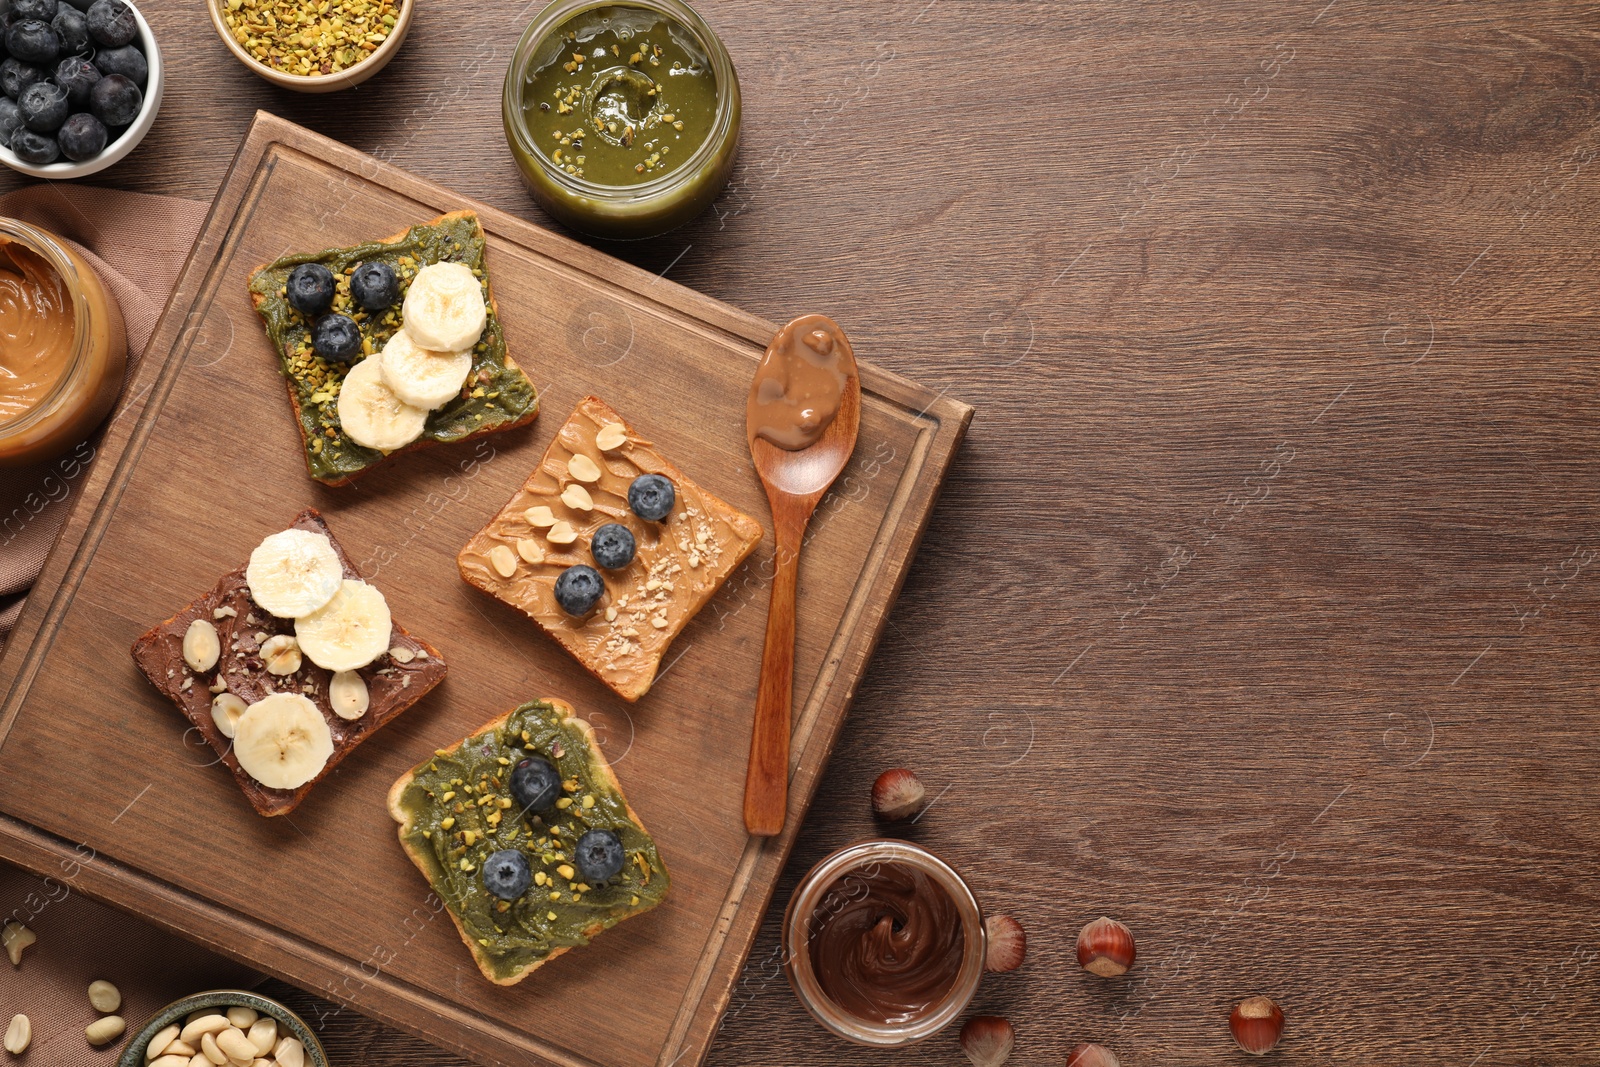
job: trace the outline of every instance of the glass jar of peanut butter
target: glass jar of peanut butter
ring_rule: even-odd
[[[107,416],[121,391],[126,363],[124,323],[118,305],[90,264],[72,247],[44,231],[11,218],[0,218],[0,466],[23,466],[51,459],[87,438]]]

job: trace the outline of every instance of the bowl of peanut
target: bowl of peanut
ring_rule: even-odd
[[[188,1067],[195,1061],[242,1067],[329,1067],[326,1054],[312,1030],[292,1010],[269,998],[242,990],[212,990],[182,998],[156,1013],[124,1049],[117,1067]]]

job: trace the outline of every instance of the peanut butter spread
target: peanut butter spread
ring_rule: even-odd
[[[41,255],[22,245],[0,236],[0,424],[14,420],[41,402],[70,369],[74,352],[75,317],[72,299],[65,280]]]
[[[598,398],[586,397],[561,428],[539,466],[501,512],[461,550],[457,564],[466,581],[528,614],[588,669],[625,699],[635,700],[651,687],[667,646],[762,539],[761,524],[692,482]],[[637,554],[624,568],[602,571],[606,591],[592,611],[583,617],[569,615],[556,601],[554,583],[569,566],[596,564],[589,547],[594,530],[607,523],[623,524],[634,536]],[[669,515],[658,523],[641,519],[628,505],[629,486],[640,474],[658,474],[672,481],[677,499]]]

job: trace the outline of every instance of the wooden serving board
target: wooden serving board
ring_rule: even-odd
[[[744,393],[774,326],[506,214],[477,206],[490,239],[489,265],[511,350],[540,386],[544,414],[525,430],[407,456],[345,489],[326,489],[308,479],[271,350],[246,297],[248,271],[285,252],[351,244],[469,204],[442,188],[267,114],[256,116],[145,357],[0,667],[0,856],[59,879],[71,859],[75,887],[230,955],[486,1063],[634,1066],[699,1063],[712,1037],[972,409],[864,363],[860,445],[818,513],[802,565],[792,782],[787,832],[767,842],[746,837],[741,800],[772,558],[770,516],[743,442]],[[441,688],[368,740],[288,818],[258,818],[181,717],[134,669],[128,650],[136,635],[198,595],[307,504],[317,506],[406,627],[443,650],[451,671]],[[484,982],[430,891],[399,848],[383,800],[390,783],[413,764],[523,700],[546,695],[567,698],[591,723],[674,876],[668,901],[506,989]],[[691,476],[768,526],[763,545],[679,638],[653,691],[629,708],[517,613],[468,587],[456,574],[455,553],[525,479],[567,413],[589,392],[608,400]]]

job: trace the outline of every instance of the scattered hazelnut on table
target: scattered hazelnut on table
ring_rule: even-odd
[[[999,1067],[1006,1062],[1010,1055],[1014,1044],[1014,1028],[1008,1020],[1000,1017],[977,1016],[968,1020],[963,1026],[960,1033],[960,1044],[963,1051],[975,1067]]]
[[[926,790],[915,774],[907,769],[897,768],[883,772],[876,780],[872,789],[872,801],[874,810],[878,816],[887,820],[895,821],[916,816],[926,809]]]
[[[1229,1021],[1230,1030],[1237,1044],[1244,1052],[1254,1055],[1262,1055],[1272,1050],[1281,1038],[1284,1025],[1284,1013],[1271,999],[1261,996],[1246,998],[1235,1007]]]
[[[1102,917],[1084,926],[1078,936],[1076,948],[1078,962],[1085,970],[1105,978],[1117,977],[1127,972],[1135,962],[1136,948],[1132,933],[1126,925],[1108,917]]]
[[[1121,1067],[1118,1058],[1109,1050],[1103,1046],[1091,1043],[1084,1043],[1073,1048],[1069,1053],[1067,1060],[1067,1067]]]
[[[987,943],[985,970],[992,972],[1008,972],[1017,969],[1024,960],[1026,952],[1026,935],[1020,923],[1009,915],[994,915],[986,918],[984,922]]]

